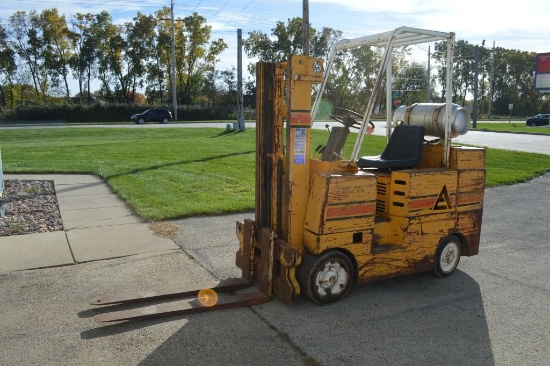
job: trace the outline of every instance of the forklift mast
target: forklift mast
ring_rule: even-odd
[[[258,116],[256,124],[257,157],[256,166],[256,214],[258,227],[268,227],[274,230],[279,238],[289,242],[300,243],[303,239],[303,223],[309,190],[311,103],[312,83],[322,83],[324,74],[321,60],[303,56],[291,56],[286,63],[276,64],[261,62],[257,64],[257,94]],[[286,135],[283,140],[285,121],[287,121]]]

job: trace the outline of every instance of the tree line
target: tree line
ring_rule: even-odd
[[[184,18],[179,18],[174,22],[175,48],[175,65],[172,64],[172,26],[170,9],[165,7],[150,16],[138,12],[133,21],[120,25],[114,24],[111,15],[105,11],[98,14],[78,13],[68,19],[55,8],[44,10],[40,13],[19,11],[10,16],[7,27],[0,25],[0,104],[11,107],[26,102],[40,103],[72,99],[68,81],[73,77],[78,84],[77,96],[82,100],[92,100],[91,84],[96,79],[101,87],[93,93],[96,98],[113,103],[127,103],[144,102],[143,97],[149,104],[164,103],[172,98],[168,91],[172,89],[171,71],[174,67],[176,72],[177,100],[184,105],[203,96],[213,98],[208,82],[216,72],[217,57],[228,47],[223,39],[211,40],[211,27],[206,24],[206,19],[197,13]]]
[[[175,64],[172,64],[172,21],[169,7],[165,7],[150,15],[138,12],[131,22],[117,25],[106,10],[98,14],[78,13],[68,19],[55,8],[32,12],[16,11],[5,25],[0,24],[0,105],[10,109],[20,105],[67,102],[82,103],[98,99],[110,103],[162,105],[172,103],[172,71],[176,70],[176,98],[179,105],[199,105],[209,107],[237,104],[236,69],[217,70],[220,54],[228,47],[223,39],[211,39],[211,27],[199,13],[174,20]],[[475,55],[478,51],[478,109],[481,116],[504,116],[509,114],[509,105],[513,104],[513,113],[520,116],[550,111],[550,101],[546,95],[534,89],[534,69],[536,53],[509,49],[480,47],[459,39],[456,44],[453,71],[453,97],[456,104],[471,106],[475,75]],[[382,55],[378,48],[362,47],[337,54],[326,91],[327,105],[362,111],[374,84],[378,64]],[[426,53],[425,61],[411,60],[412,48],[404,48],[395,52],[393,71],[393,89],[399,91],[403,104],[440,101],[444,99],[446,69],[441,51],[446,47],[442,41],[436,44],[433,54]],[[286,21],[278,21],[269,33],[253,30],[243,41],[244,51],[250,59],[277,62],[284,61],[289,54],[303,54],[302,18],[293,18]],[[325,59],[332,44],[342,38],[342,31],[326,27],[318,30],[310,26],[310,56]],[[255,81],[250,77],[244,84],[244,106],[255,108]],[[69,79],[77,80],[78,92],[70,93]],[[378,109],[382,114],[385,107],[385,94],[378,101]],[[250,74],[255,75],[255,62],[248,65]],[[98,90],[90,90],[98,81],[100,86]],[[432,77],[428,78],[428,56]]]

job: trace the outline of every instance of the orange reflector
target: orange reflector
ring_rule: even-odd
[[[198,292],[198,299],[201,304],[206,307],[211,307],[216,305],[218,301],[218,296],[216,292],[212,289],[210,288],[206,288],[201,290]]]

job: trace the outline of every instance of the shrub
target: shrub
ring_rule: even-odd
[[[14,122],[54,122],[75,123],[82,122],[86,123],[97,122],[129,122],[132,114],[139,113],[151,108],[165,108],[172,110],[171,106],[167,105],[146,105],[124,104],[110,104],[99,102],[91,104],[44,104],[19,106],[14,109],[0,109],[0,120]],[[232,120],[236,118],[236,107],[218,107],[212,108],[197,106],[182,105],[178,107],[178,121]],[[255,112],[249,109],[245,109],[244,114],[245,119],[249,119],[254,118]]]

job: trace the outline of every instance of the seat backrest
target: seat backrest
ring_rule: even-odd
[[[382,155],[378,156],[372,156],[362,157],[357,161],[358,167],[363,168],[392,169],[408,169],[416,167],[420,162],[422,158],[424,134],[424,126],[398,125],[393,131]]]
[[[382,159],[387,160],[409,160],[417,157],[421,158],[422,154],[424,134],[424,126],[402,125],[397,125],[391,135],[387,145],[381,156]]]

